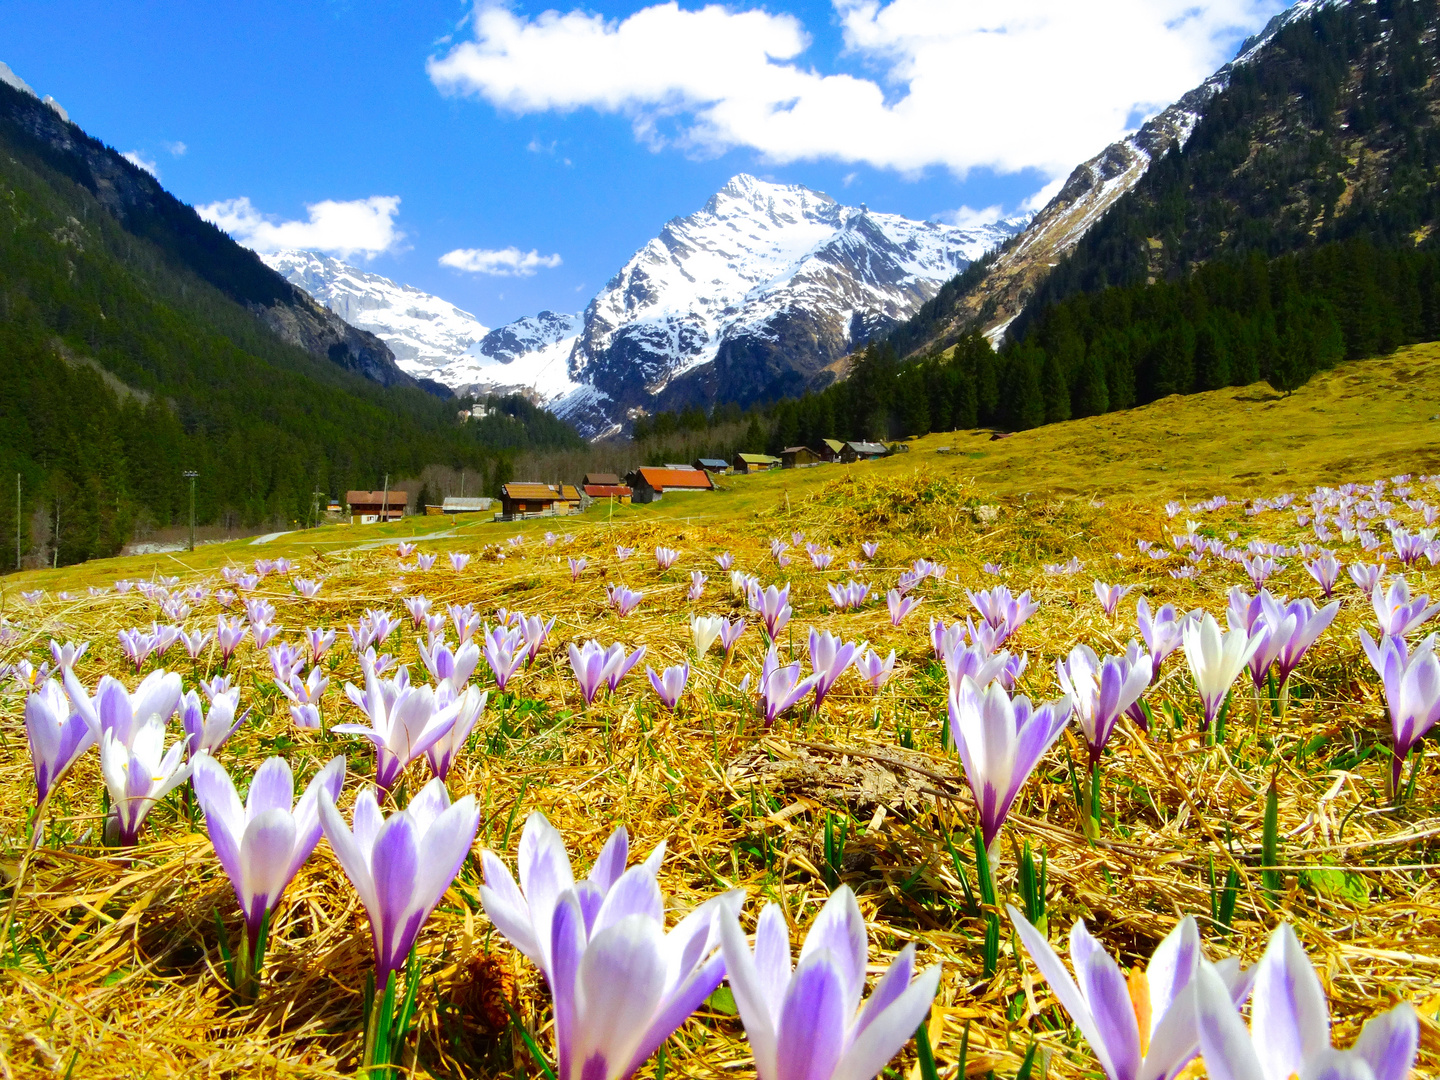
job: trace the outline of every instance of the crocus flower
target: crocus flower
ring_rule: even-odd
[[[949,693],[948,710],[950,729],[980,816],[983,841],[991,856],[992,866],[998,863],[999,849],[997,843],[1005,817],[1024,783],[1062,731],[1069,718],[1072,705],[1068,697],[1034,708],[1028,698],[1020,694],[1012,699],[996,682],[983,687],[966,677]]]
[[[815,676],[800,678],[801,665],[798,661],[789,665],[781,666],[777,648],[772,644],[763,662],[758,685],[758,692],[764,708],[766,726],[770,727],[778,716],[793,706],[814,687]]]
[[[543,972],[554,1001],[557,1080],[627,1080],[717,987],[726,972],[723,958],[717,953],[713,923],[717,912],[737,907],[743,896],[738,891],[715,897],[690,912],[667,934],[664,930],[664,901],[655,878],[664,847],[627,872],[628,838],[622,828],[609,839],[588,878],[576,883],[562,840],[540,814],[534,812],[527,821],[519,850],[520,887],[501,860],[488,850],[482,853],[485,883],[481,888],[482,905],[494,925]]]
[[[591,705],[600,688],[604,684],[609,658],[607,651],[592,639],[579,648],[572,642],[568,647],[569,658],[587,708]]]
[[[451,604],[448,610],[460,644],[466,643],[480,627],[481,617],[471,604],[459,605]]]
[[[1183,647],[1204,708],[1201,730],[1208,730],[1235,680],[1262,643],[1259,636],[1252,637],[1242,628],[1233,629],[1223,635],[1214,617],[1206,612],[1200,620],[1187,622],[1182,629]]]
[[[487,624],[483,636],[483,655],[494,676],[498,690],[504,692],[509,681],[525,663],[526,655],[524,635],[520,629],[501,626],[491,629]]]
[[[829,568],[833,561],[833,554],[828,551],[818,549],[809,553],[812,565],[817,570],[824,570]]]
[[[415,543],[401,540],[397,545],[397,556],[402,559],[407,558],[415,552],[417,546]]]
[[[1248,663],[1251,676],[1257,695],[1265,684],[1269,673],[1280,650],[1296,629],[1296,619],[1286,615],[1284,608],[1263,588],[1248,605],[1244,601],[1243,591],[1237,587],[1231,590],[1231,605],[1226,617],[1231,630],[1247,633],[1256,644]]]
[[[1156,948],[1143,972],[1138,967],[1128,976],[1078,918],[1069,934],[1075,979],[1041,933],[1014,906],[1006,905],[1010,918],[1035,966],[1091,1048],[1108,1080],[1169,1080],[1200,1052],[1200,1037],[1196,1023],[1194,982],[1202,968],[1212,972],[1223,990],[1225,1007],[1238,1019],[1238,1008],[1248,994],[1255,970],[1242,971],[1237,958],[1225,958],[1212,965],[1203,958],[1196,920],[1186,915]]]
[[[87,723],[85,717],[73,709],[59,683],[51,678],[37,691],[27,696],[24,709],[27,739],[31,755],[37,790],[38,807],[43,808],[55,786],[74,763],[97,739],[97,731]]]
[[[618,544],[615,549],[617,560],[624,561],[634,554],[636,549],[633,547],[626,547]]]
[[[315,628],[305,628],[304,633],[307,646],[309,650],[311,664],[318,664],[323,657],[333,645],[335,638],[335,629],[324,630]]]
[[[733,596],[748,598],[751,593],[759,584],[759,578],[739,570],[730,571],[731,590]]]
[[[616,691],[619,683],[644,657],[647,647],[643,645],[627,655],[625,646],[618,642],[612,645],[607,652],[607,664],[604,677],[608,688],[612,694]]]
[[[703,594],[705,585],[708,579],[704,573],[698,570],[690,572],[691,583],[687,593],[687,599],[692,602],[699,600]]]
[[[1412,600],[1408,583],[1404,577],[1398,576],[1391,580],[1389,590],[1382,590],[1378,582],[1372,592],[1372,604],[1383,635],[1398,637],[1406,636],[1440,610],[1440,603],[1429,605],[1429,595],[1420,595]]]
[[[951,651],[962,646],[965,640],[965,626],[957,621],[947,626],[942,619],[932,618],[929,624],[930,641],[935,658],[942,662]]]
[[[1367,595],[1373,594],[1386,570],[1385,563],[1374,564],[1351,563],[1348,568],[1349,575],[1358,588]]]
[[[923,601],[923,597],[911,597],[903,595],[898,590],[892,589],[887,594],[887,604],[893,626],[899,627],[902,622],[915,607]]]
[[[1153,661],[1153,674],[1158,675],[1160,664],[1181,646],[1184,626],[1187,620],[1179,616],[1177,609],[1171,604],[1164,605],[1152,615],[1147,599],[1142,596],[1137,603],[1137,619],[1139,630]]]
[[[1039,604],[1032,600],[1028,590],[1017,597],[1012,595],[1009,589],[1001,584],[975,593],[967,589],[967,596],[986,623],[999,632],[1001,642],[1015,633],[1026,620],[1038,610]]]
[[[455,720],[445,733],[426,750],[427,759],[434,776],[442,781],[446,780],[455,758],[468,740],[488,701],[488,691],[481,691],[476,687],[467,687],[460,693],[455,685],[447,683],[437,689],[437,706],[443,708],[458,700],[458,708]]]
[[[116,728],[103,728],[100,738],[101,769],[111,800],[111,817],[106,829],[114,828],[119,844],[132,847],[137,841],[140,829],[151,808],[171,790],[189,778],[192,764],[183,760],[185,740],[177,740],[168,751],[164,749],[165,722],[155,714],[136,725],[127,744],[118,737]]]
[[[437,639],[433,639],[428,643],[417,641],[419,656],[436,683],[447,682],[458,692],[468,683],[480,659],[480,647],[472,641],[464,644],[453,650],[448,646],[442,633]]]
[[[642,598],[643,594],[622,585],[607,586],[607,604],[616,611],[619,616],[623,617],[634,611]]]
[[[1132,665],[1127,656],[1106,656],[1102,662],[1093,650],[1082,644],[1073,648],[1067,660],[1055,662],[1062,691],[1071,699],[1086,739],[1092,766],[1097,764],[1121,714],[1130,708],[1150,685],[1152,674],[1150,657],[1142,654]]]
[[[822,706],[825,698],[839,679],[854,661],[857,654],[865,646],[842,642],[840,636],[812,628],[809,635],[808,646],[814,679],[815,705],[817,710]]]
[[[976,645],[965,646],[956,644],[950,647],[943,660],[949,684],[952,689],[960,686],[962,678],[969,678],[982,687],[1000,677],[1011,655],[1008,651],[1002,650],[993,654]]]
[[[750,594],[750,607],[758,613],[765,625],[767,634],[772,641],[777,639],[779,633],[789,621],[793,612],[789,603],[790,593],[790,586],[787,582],[783,589],[778,589],[773,585],[763,590],[756,588]]]
[[[867,967],[866,926],[852,891],[843,884],[829,899],[813,923],[792,973],[786,917],[777,904],[768,904],[759,917],[754,950],[747,945],[734,912],[726,909],[718,918],[729,983],[754,1057],[758,1080],[871,1080],[906,1045],[926,1015],[937,990],[942,968],[935,964],[913,979],[916,946],[907,944],[886,970],[861,1009]]]
[[[891,677],[896,657],[896,652],[892,649],[887,657],[883,660],[873,648],[869,648],[858,657],[855,662],[857,671],[877,693]]]
[[[249,710],[236,718],[239,700],[239,690],[233,690],[211,699],[208,716],[203,708],[198,694],[192,689],[182,699],[180,710],[183,729],[186,734],[186,752],[191,758],[203,753],[212,754],[224,744],[249,714]]]
[[[323,579],[309,579],[296,577],[291,583],[298,594],[307,599],[312,599],[317,596],[323,583]]]
[[[75,664],[88,651],[89,642],[68,642],[63,645],[52,639],[49,646],[55,670],[62,672],[73,668]]]
[[[1408,652],[1403,638],[1383,637],[1378,644],[1362,629],[1360,633],[1362,644],[1372,665],[1381,677],[1392,726],[1392,760],[1390,794],[1392,800],[1398,800],[1403,766],[1411,751],[1440,719],[1440,662],[1435,653],[1437,634],[1431,634],[1418,645],[1413,652]]]
[[[582,557],[578,558],[572,556],[567,558],[572,582],[577,581],[588,564],[588,560]]]
[[[157,646],[157,638],[142,628],[120,629],[117,635],[123,652],[133,664],[137,675],[147,659]]]
[[[182,688],[179,674],[157,670],[144,678],[133,692],[127,691],[119,681],[107,675],[100,679],[94,697],[90,697],[72,671],[62,672],[65,687],[73,709],[83,717],[94,733],[96,742],[101,742],[106,731],[113,734],[122,746],[129,746],[139,728],[153,718],[163,726],[176,711],[180,703]]]
[[[658,545],[654,551],[658,569],[662,572],[668,571],[678,560],[680,554],[677,550]]]
[[[449,555],[449,561],[455,573],[461,573],[468,564],[472,557],[469,553],[451,552]]]
[[[350,700],[366,714],[371,724],[340,724],[331,728],[335,733],[360,735],[371,741],[377,751],[376,784],[386,792],[391,788],[409,763],[422,754],[446,733],[457,717],[460,707],[457,701],[438,708],[435,693],[430,687],[414,687],[409,684],[407,671],[402,667],[395,679],[381,680],[370,659],[362,660],[366,684],[364,692],[347,683],[345,689]]]
[[[1341,564],[1331,551],[1323,551],[1316,557],[1304,563],[1308,572],[1321,588],[1323,597],[1328,599],[1333,593],[1341,568]]]
[[[1286,619],[1294,619],[1294,630],[1281,642],[1275,658],[1277,684],[1284,689],[1290,675],[1311,646],[1332,622],[1339,610],[1339,601],[1334,601],[1322,608],[1317,608],[1313,602],[1307,599],[1300,599],[1291,602],[1285,609]]]
[[[691,630],[697,658],[703,658],[719,636],[727,624],[725,619],[719,616],[697,617],[691,619]]]
[[[781,557],[788,549],[789,545],[779,538],[772,538],[770,542],[770,550],[772,557],[778,561]]]
[[[1093,583],[1093,589],[1107,617],[1113,617],[1120,601],[1132,590],[1134,586],[1110,585],[1096,579]]]
[[[319,729],[321,725],[318,703],[328,686],[329,681],[318,666],[313,666],[305,681],[300,681],[297,671],[285,682],[276,681],[276,685],[290,702],[290,714],[297,727],[308,729]]]
[[[1216,1080],[1286,1080],[1297,1076],[1315,1080],[1406,1080],[1418,1050],[1419,1024],[1414,1008],[1405,1002],[1367,1021],[1351,1049],[1342,1051],[1331,1047],[1327,996],[1291,925],[1283,922],[1272,934],[1264,955],[1256,967],[1251,997],[1251,1024],[1248,1034],[1221,972],[1202,964],[1194,978],[1193,1008],[1199,1047],[1208,1075]]]
[[[879,542],[867,541],[862,543],[861,548],[863,555],[867,561],[872,561],[876,558],[879,548]]]
[[[370,922],[375,955],[377,996],[404,964],[423,924],[449,887],[469,853],[479,824],[479,811],[471,794],[451,804],[444,783],[437,778],[426,784],[402,810],[384,819],[373,790],[368,787],[357,796],[353,813],[354,829],[348,828],[327,792],[322,790],[318,798],[319,817],[327,839],[364,905]]]
[[[1277,568],[1272,558],[1255,556],[1242,558],[1242,564],[1247,573],[1257,590],[1263,587],[1266,581]]]
[[[267,656],[272,667],[272,672],[277,680],[286,681],[293,672],[303,665],[305,658],[305,653],[298,647],[288,642],[282,642],[267,649]]]
[[[721,619],[722,625],[720,629],[720,638],[727,660],[730,656],[737,642],[745,630],[746,624],[743,618],[736,618],[733,622]]]
[[[317,801],[322,790],[332,801],[339,796],[345,774],[345,757],[333,757],[313,778],[298,802],[294,804],[294,780],[289,764],[282,757],[270,757],[254,772],[243,806],[228,772],[208,753],[195,760],[192,782],[215,852],[231,884],[244,917],[247,941],[252,949],[258,940],[264,915],[276,907],[284,891],[317,845],[321,832]]]
[[[182,631],[180,639],[188,656],[195,661],[214,637],[214,634],[208,631],[197,630],[192,633]]]
[[[647,667],[647,675],[654,690],[666,707],[673,711],[676,707],[682,695],[690,673],[689,663],[666,668],[662,675],[657,675],[653,668]]]
[[[432,606],[432,602],[424,596],[405,597],[402,602],[410,615],[414,626],[418,629],[423,623]]]
[[[423,571],[427,571],[431,569],[437,557],[435,553],[420,553],[416,555],[416,563],[419,569]]]
[[[715,557],[715,560],[722,572],[729,572],[733,565],[733,557],[729,551],[726,551]]]
[[[520,617],[518,625],[525,645],[524,652],[526,666],[532,664],[545,644],[555,624],[554,616],[547,623],[540,615],[531,617]]]

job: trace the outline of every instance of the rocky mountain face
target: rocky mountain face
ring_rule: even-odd
[[[980,329],[998,347],[1011,324],[1053,270],[1124,195],[1136,187],[1152,165],[1174,147],[1185,147],[1209,102],[1227,87],[1237,66],[1250,63],[1283,28],[1321,8],[1344,0],[1300,0],[1241,46],[1237,58],[1142,125],[1138,131],[1114,143],[1074,169],[1059,192],[1033,218],[1025,229],[1004,245],[983,277],[946,299],[939,309],[922,310],[913,324],[903,329],[897,339],[903,353],[914,356],[950,346],[962,335]]]
[[[9,78],[0,78],[0,119],[12,137],[21,139],[50,166],[89,191],[126,231],[157,245],[174,264],[196,275],[248,309],[283,340],[386,386],[418,386],[418,382],[400,370],[390,349],[379,337],[355,328],[263,264],[256,255],[204,220],[164,189],[156,179],[74,125],[55,102],[41,99],[6,67]],[[433,384],[425,388],[449,394],[443,388]]]

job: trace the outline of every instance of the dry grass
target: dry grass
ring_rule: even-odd
[[[471,523],[432,547],[476,552],[468,570],[400,574],[393,548],[357,548],[355,531],[330,533],[334,546],[230,548],[187,564],[153,557],[25,578],[51,590],[39,608],[6,607],[25,635],[13,652],[40,661],[49,637],[93,641],[78,671],[86,682],[125,671],[114,631],[158,617],[138,595],[87,597],[82,585],[161,565],[214,587],[216,560],[290,551],[300,574],[327,578],[319,599],[304,602],[273,576],[260,585],[290,638],[307,625],[352,623],[366,607],[400,608],[405,594],[557,616],[552,645],[488,712],[450,779],[452,792],[475,792],[484,810],[480,840],[512,864],[524,814],[540,809],[561,829],[582,869],[617,823],[629,827],[637,853],[667,843],[661,886],[677,911],[731,886],[782,904],[799,937],[826,896],[822,835],[827,814],[853,820],[842,871],[872,923],[871,960],[878,967],[908,941],[946,969],[931,1034],[944,1076],[969,1024],[969,1073],[1013,1075],[1033,1032],[1054,1076],[1094,1075],[1096,1064],[1006,936],[996,977],[982,976],[982,920],[966,913],[946,834],[961,842],[974,817],[953,753],[941,745],[945,677],[930,660],[925,620],[966,613],[965,588],[992,584],[981,565],[998,562],[1011,588],[1031,588],[1043,606],[1013,642],[1031,656],[1021,686],[1034,697],[1058,694],[1053,662],[1078,641],[1115,652],[1134,634],[1133,595],[1112,625],[1089,592],[1092,577],[1135,584],[1154,601],[1221,610],[1240,569],[1217,565],[1199,581],[1179,581],[1135,550],[1136,537],[1160,540],[1171,525],[1151,489],[1133,498],[1020,497],[1023,438],[1075,439],[1058,429],[992,444],[1013,459],[1007,484],[962,478],[953,455],[766,478],[689,512],[677,500],[599,520],[530,523],[522,531]],[[1056,747],[1023,793],[1007,831],[999,888],[1015,901],[1017,844],[1026,841],[1049,857],[1049,928],[1056,942],[1078,915],[1128,964],[1142,960],[1181,913],[1199,916],[1211,954],[1236,951],[1252,962],[1279,917],[1293,921],[1326,980],[1342,1046],[1365,1018],[1402,997],[1424,1014],[1420,1073],[1440,1076],[1440,876],[1440,759],[1429,744],[1412,800],[1398,813],[1382,805],[1386,747],[1381,699],[1355,635],[1368,610],[1348,581],[1340,616],[1297,672],[1288,719],[1256,721],[1245,698],[1222,746],[1207,747],[1194,733],[1197,704],[1177,657],[1151,699],[1185,716],[1147,738],[1125,727],[1107,755],[1105,837],[1093,846],[1080,835],[1065,752]],[[0,1076],[346,1076],[360,1048],[360,994],[371,951],[362,909],[324,841],[282,902],[258,1005],[234,1006],[218,971],[216,909],[232,933],[238,922],[233,897],[204,836],[176,795],[153,811],[135,853],[98,847],[99,765],[92,750],[60,785],[44,846],[28,866],[0,976]],[[809,625],[898,651],[897,676],[877,698],[848,674],[819,715],[786,716],[767,734],[733,684],[760,665],[760,636],[749,628],[728,672],[714,653],[700,663],[678,714],[664,712],[639,670],[590,712],[581,711],[563,645],[578,637],[645,645],[656,668],[688,656],[688,615],[742,610],[710,556],[723,550],[767,582],[792,581],[797,613],[781,644],[801,654]],[[539,1075],[505,1017],[506,999],[548,1046],[549,1001],[534,971],[490,927],[479,907],[475,865],[468,865],[419,938],[425,968],[413,1076]],[[219,757],[236,777],[282,752],[303,782],[333,753],[348,755],[347,803],[374,766],[368,743],[295,731],[261,656],[246,645],[237,658],[243,702],[256,710]],[[825,586],[849,571],[813,572],[802,554],[783,572],[768,557],[768,539],[795,530],[835,548],[839,567],[870,537],[882,541],[880,560],[857,576],[884,590],[914,557],[938,558],[950,571],[900,630],[879,605],[849,615],[831,612]],[[0,837],[9,901],[33,799],[18,693],[0,696]],[[733,1017],[705,1009],[668,1044],[666,1073],[710,1078],[749,1069],[741,1027]],[[1284,884],[1276,911],[1265,899],[1258,872],[1264,789],[1272,774],[1279,784]],[[1288,513],[1247,517],[1237,508],[1204,517],[1205,529],[1293,543],[1300,535]],[[1210,926],[1210,860],[1222,875],[1232,857],[1243,872],[1239,906],[1228,938]],[[355,718],[341,686],[360,677],[354,656],[337,644],[326,722]],[[1349,447],[1377,475],[1426,469],[1424,452]],[[602,582],[620,580],[645,593],[640,610],[622,621],[605,610]],[[1214,489],[1275,494],[1281,482],[1216,474]],[[1270,586],[1289,595],[1316,595],[1297,559]],[[408,620],[386,646],[422,673]],[[660,576],[647,552],[661,542],[684,552],[678,568]],[[1076,555],[1085,565],[1076,577],[1046,576],[1040,565]],[[701,602],[684,600],[691,569],[712,577]],[[501,562],[493,541],[515,530],[529,539]],[[572,586],[563,556],[588,557],[586,575]],[[207,671],[172,653],[189,686]],[[538,537],[547,527],[576,534],[550,549]],[[1133,437],[1123,420],[1104,419],[1118,429],[1108,452]],[[1440,593],[1440,571],[1409,575]],[[406,776],[411,792],[427,777],[420,762]],[[214,624],[210,600],[188,622]],[[639,548],[623,564],[614,544]],[[1072,725],[1069,754],[1084,754]]]

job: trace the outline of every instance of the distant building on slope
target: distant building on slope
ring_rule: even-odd
[[[823,461],[831,463],[839,462],[846,443],[835,439],[823,439],[816,451]]]
[[[723,459],[709,458],[699,458],[692,463],[692,467],[716,475],[722,475],[730,471],[730,464]]]
[[[789,469],[808,467],[823,463],[823,460],[818,453],[805,446],[786,447],[780,455],[782,468]]]
[[[488,497],[452,497],[444,497],[442,504],[441,513],[448,514],[482,512],[490,510],[494,500]]]
[[[507,521],[523,520],[527,518],[566,515],[579,512],[581,495],[573,485],[553,485],[537,482],[510,482],[501,487],[501,511],[496,520]]]
[[[733,463],[733,471],[737,474],[747,474],[765,472],[780,466],[781,460],[768,454],[748,453],[736,453]]]
[[[886,447],[879,443],[860,441],[854,441],[845,443],[840,455],[840,461],[846,463],[872,460],[885,456],[888,452]]]
[[[649,503],[657,500],[669,491],[713,491],[713,484],[709,473],[702,470],[687,468],[678,470],[652,467],[642,467],[626,475],[626,482],[633,491],[633,501],[637,503]]]
[[[404,516],[408,503],[408,494],[405,490],[374,491],[352,490],[347,492],[345,500],[348,506],[352,524],[367,524],[397,520]]]

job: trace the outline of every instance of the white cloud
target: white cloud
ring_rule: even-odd
[[[368,259],[397,247],[404,237],[393,222],[401,201],[398,196],[373,196],[366,199],[344,201],[326,200],[307,205],[308,221],[285,221],[260,213],[246,196],[196,207],[200,215],[226,231],[239,242],[259,252],[269,252],[284,249],[311,249],[335,254],[342,258],[364,257]]]
[[[124,159],[158,179],[159,175],[157,164],[153,158],[147,155],[144,151],[132,150],[121,154]]]
[[[184,156],[188,150],[188,146],[184,141],[176,141],[163,143],[164,148],[173,156],[178,157]]]
[[[963,228],[969,228],[992,224],[1000,220],[1004,215],[1002,207],[997,204],[978,210],[965,205],[953,210],[945,211],[935,215],[935,220]]]
[[[482,1],[473,12],[474,40],[455,45],[427,65],[433,84],[446,94],[475,94],[512,113],[566,112],[586,108],[630,116],[637,138],[654,147],[671,141],[702,154],[749,146],[774,162],[827,159],[911,172],[938,165],[960,175],[979,165],[1009,173],[1032,168],[1057,177],[1123,134],[1133,113],[1176,98],[1221,66],[1238,36],[1255,30],[1284,5],[1282,0],[898,0],[832,0],[850,59],[880,75],[874,79],[819,71],[801,59],[811,42],[802,22],[789,14],[711,6],[685,11],[674,2],[648,6],[619,21],[578,10],[526,18],[502,6]]]
[[[1052,199],[1057,195],[1063,186],[1068,176],[1063,174],[1055,177],[1048,183],[1022,203],[1019,209],[1022,213],[1027,212],[1038,213]]]
[[[561,265],[562,259],[558,253],[545,256],[540,255],[537,248],[526,253],[512,246],[500,250],[478,249],[455,249],[438,258],[441,265],[469,272],[503,277],[522,276],[533,276],[540,268],[555,268]]]

